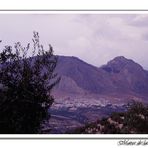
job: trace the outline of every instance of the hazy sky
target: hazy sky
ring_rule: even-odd
[[[15,42],[20,41],[25,46],[27,43],[32,41],[32,37],[33,31],[38,31],[40,35],[40,39],[46,49],[48,42],[54,47],[55,54],[62,55],[76,56],[87,62],[96,66],[99,66],[106,63],[108,61],[117,56],[121,56],[121,55],[134,60],[140,64],[146,69],[148,69],[148,14],[98,14],[0,14],[0,40],[4,41],[0,45],[0,49],[1,51],[3,46],[8,44],[13,46]]]

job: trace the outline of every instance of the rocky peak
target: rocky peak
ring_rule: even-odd
[[[119,73],[124,70],[126,69],[130,71],[138,71],[136,70],[140,71],[144,69],[138,64],[133,61],[133,60],[125,58],[124,56],[119,56],[117,57],[116,57],[112,60],[107,63],[106,65],[102,66],[102,69],[110,73]]]
[[[136,64],[133,60],[128,59],[123,56],[119,56],[117,57],[116,57],[112,60],[107,63],[108,66],[114,66],[112,67],[118,66],[122,67],[122,68],[128,64],[129,65],[130,64],[134,65],[132,64]],[[137,65],[138,65],[139,64],[137,64]]]
[[[109,62],[126,62],[130,60],[128,59],[123,56],[118,56],[116,57],[112,60]]]

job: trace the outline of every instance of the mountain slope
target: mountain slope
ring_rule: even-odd
[[[59,57],[59,61],[57,67],[57,71],[59,75],[64,76],[73,80],[77,85],[79,87],[83,89],[92,93],[101,93],[101,92],[104,87],[108,88],[107,84],[106,86],[106,81],[108,84],[110,80],[108,78],[107,73],[100,69],[98,69],[98,68],[86,63],[79,59],[75,57],[65,57],[61,56],[63,57]]]
[[[146,71],[138,64],[131,60],[127,59],[123,57],[116,57],[116,58],[107,63],[107,65],[100,67],[104,70],[110,74],[110,78],[112,81],[114,85],[117,89],[117,92],[123,92],[127,93],[128,92],[132,92],[140,94],[147,94],[148,92],[148,75],[147,71]]]
[[[53,93],[57,95],[58,96],[62,95],[67,96],[72,95],[76,97],[78,96],[85,97],[85,99],[91,99],[87,96],[93,95],[116,96],[119,98],[123,98],[124,96],[128,96],[134,98],[135,96],[141,98],[146,98],[148,95],[148,72],[143,69],[140,65],[131,60],[127,59],[123,56],[117,57],[110,61],[105,65],[101,66],[103,67],[98,68],[87,63],[75,57],[73,57],[59,56],[58,65],[57,63],[56,71],[61,77],[61,81]],[[96,99],[98,98],[97,96]]]

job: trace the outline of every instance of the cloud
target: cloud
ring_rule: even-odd
[[[135,15],[135,17],[133,17],[133,18],[130,22],[129,20],[129,24],[140,27],[147,27],[148,25],[148,15],[146,14],[141,14],[139,15]]]
[[[35,30],[39,32],[41,41],[45,46],[46,49],[46,44],[50,43],[54,48],[56,54],[71,56],[76,56],[89,63],[98,66],[100,66],[115,57],[121,55],[134,60],[140,64],[145,68],[148,69],[148,62],[147,58],[148,52],[148,14],[110,14],[48,14],[44,15],[30,14],[14,14],[8,15],[0,14],[0,21],[1,19],[0,28],[0,40],[3,40],[1,47],[7,44],[13,45],[15,42],[20,41],[25,45],[31,41],[32,36],[32,32]]]

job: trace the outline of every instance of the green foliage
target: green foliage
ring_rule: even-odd
[[[53,49],[49,44],[49,50],[47,51],[44,50],[43,45],[40,44],[39,40],[39,36],[37,32],[34,32],[33,41],[33,47],[30,47],[30,44],[26,45],[28,46],[23,48],[19,42],[15,44],[15,49],[13,50],[11,46],[5,46],[4,50],[0,54],[0,86],[1,84],[0,91],[0,133],[21,133],[25,134],[34,133],[40,133],[40,127],[41,123],[45,120],[48,115],[48,109],[52,104],[54,99],[50,92],[55,85],[59,82],[60,78],[54,72],[57,62],[57,57],[53,55]],[[31,49],[32,51],[31,57],[29,56]]]
[[[119,123],[122,123],[123,121],[122,117],[124,117],[124,113],[113,112],[111,115],[112,120],[113,120]]]
[[[77,134],[80,132],[80,133],[91,134],[95,133],[110,134],[148,134],[148,106],[144,105],[140,102],[137,102],[133,101],[133,102],[129,104],[128,109],[126,112],[119,112],[121,113],[116,112],[112,113],[112,115],[111,116],[107,118],[103,118],[99,121],[95,123],[89,124],[88,125],[83,127],[76,130]],[[99,133],[98,131],[99,129]],[[95,132],[96,131],[98,132]]]
[[[146,133],[144,134],[148,133],[148,107],[143,105],[142,103],[138,102],[133,102],[133,103],[129,105],[129,109],[125,115],[125,117],[124,124],[129,128],[127,129],[132,130],[136,133],[140,133],[142,134]]]
[[[120,134],[120,129],[116,127],[114,126],[116,125],[111,124],[107,123],[109,124],[105,124],[107,125],[103,128],[102,133],[107,134]]]
[[[101,125],[107,125],[108,123],[107,118],[102,118],[102,120],[100,122]]]

